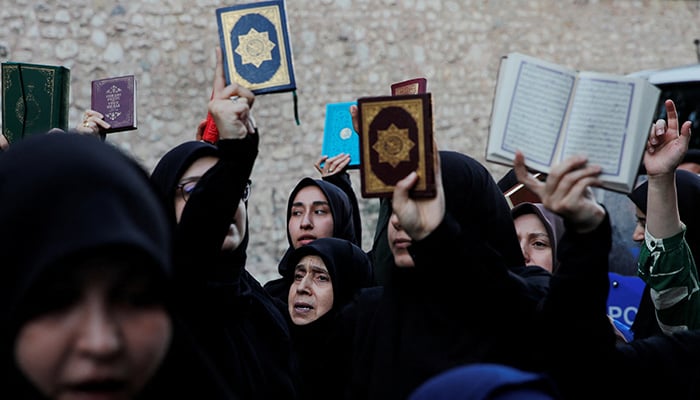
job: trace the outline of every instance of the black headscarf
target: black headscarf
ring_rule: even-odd
[[[299,191],[308,186],[315,185],[323,192],[327,199],[331,212],[333,220],[333,237],[347,240],[358,246],[362,246],[356,240],[353,218],[353,207],[346,193],[333,184],[322,180],[305,177],[299,181],[290,194],[288,198],[286,217],[286,223],[291,218],[292,206],[295,198]],[[282,300],[286,305],[288,287],[285,282],[283,277],[291,271],[293,273],[294,265],[290,266],[288,259],[294,249],[291,237],[287,228],[287,237],[289,246],[278,265],[278,271],[282,278],[275,279],[270,281],[265,284],[265,288],[272,296]]]
[[[70,133],[54,133],[46,135],[34,135],[12,145],[0,158],[0,238],[4,276],[0,293],[2,337],[2,365],[18,374],[18,379],[5,375],[6,382],[21,385],[22,379],[14,364],[13,343],[20,326],[28,292],[39,280],[51,273],[66,260],[97,252],[119,251],[140,254],[146,264],[165,279],[170,272],[171,263],[170,254],[171,243],[170,228],[161,203],[149,182],[146,172],[134,161],[115,148],[93,137]],[[6,387],[12,395],[22,396]]]
[[[179,180],[186,170],[196,161],[201,158],[209,156],[218,158],[218,149],[213,145],[206,142],[198,141],[189,141],[181,144],[171,149],[161,158],[151,174],[151,179],[163,197],[166,204],[171,204],[170,210],[172,211],[171,217],[175,220],[174,198]]]
[[[172,221],[176,221],[174,199],[178,183],[187,169],[197,160],[207,156],[220,158],[220,150],[215,146],[209,143],[200,141],[189,141],[180,144],[169,151],[161,158],[151,174],[151,179],[169,210]],[[217,254],[215,258],[230,265],[240,267],[246,264],[249,235],[248,224],[246,220],[246,231],[241,233],[243,237],[242,241],[234,251],[227,254]],[[183,277],[190,277],[191,271],[183,271]],[[192,258],[204,259],[200,255]],[[204,175],[210,175],[209,171]]]
[[[361,248],[346,239],[333,238],[320,238],[293,251],[289,258],[289,267],[283,277],[289,288],[294,280],[294,272],[296,264],[306,255],[318,255],[324,262],[331,278],[334,296],[333,309],[336,310],[341,308],[350,301],[356,292],[361,288],[372,286],[372,267],[368,256]]]
[[[221,375],[225,376],[232,391],[242,398],[295,398],[297,379],[285,309],[268,295],[257,280],[245,269],[249,231],[242,232],[242,243],[234,251],[222,251],[221,246],[237,208],[257,155],[258,135],[249,135],[243,139],[222,139],[214,146],[197,140],[180,144],[164,155],[150,177],[163,195],[174,221],[176,186],[181,176],[196,160],[206,156],[218,157],[218,162],[202,175],[186,203],[175,231],[174,271],[179,308],[185,312],[185,322]]]
[[[446,215],[434,232],[408,248],[416,264],[414,268],[397,268],[391,259],[389,278],[380,297],[375,289],[364,289],[355,307],[342,314],[358,317],[354,348],[353,381],[350,395],[365,398],[404,398],[428,377],[461,364],[476,362],[500,362],[518,366],[531,361],[532,349],[522,343],[536,339],[536,324],[532,323],[541,292],[532,292],[522,279],[511,272],[508,268],[523,265],[524,261],[508,205],[502,193],[488,171],[477,161],[463,154],[451,151],[440,151],[441,172],[445,195]],[[519,332],[517,341],[512,340],[513,329]]]
[[[295,350],[300,363],[305,399],[324,399],[341,398],[345,374],[340,372],[347,367],[340,362],[339,352],[345,350],[343,345],[338,341],[337,330],[341,328],[336,323],[336,319],[341,309],[350,302],[358,291],[373,284],[373,276],[369,256],[359,247],[347,240],[335,238],[320,238],[293,251],[289,258],[290,268],[283,278],[286,283],[288,292],[293,282],[295,267],[304,256],[317,255],[323,260],[330,276],[333,289],[333,304],[331,309],[317,320],[305,325],[297,326],[290,321],[290,329]]]
[[[679,214],[681,220],[686,226],[685,238],[692,253],[696,265],[700,265],[700,210],[698,206],[700,202],[700,176],[688,171],[677,169],[675,175]],[[661,333],[655,314],[653,303],[651,302],[650,287],[646,284],[632,328],[636,339],[644,338]],[[632,201],[642,212],[647,213],[648,180],[633,190],[629,197]]]
[[[508,205],[500,189],[484,166],[469,156],[457,152],[441,150],[440,153],[441,171],[446,202],[446,212],[459,221],[476,237],[498,252],[507,266],[511,268],[521,268],[524,264],[524,260]],[[376,281],[380,284],[387,283],[393,259],[387,240],[387,227],[391,213],[391,201],[382,199],[372,251],[373,261]]]

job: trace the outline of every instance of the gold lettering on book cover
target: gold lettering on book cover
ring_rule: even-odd
[[[252,27],[247,34],[238,36],[239,41],[239,45],[234,51],[241,56],[243,64],[254,64],[258,69],[264,61],[272,60],[272,50],[276,47],[275,43],[270,41],[269,38],[268,32],[259,32]]]
[[[105,117],[113,121],[117,119],[121,114],[121,104],[120,102],[122,93],[122,89],[116,86],[117,85],[113,85],[105,91],[106,106],[106,110],[108,111],[105,115]]]
[[[394,95],[403,95],[418,94],[419,87],[418,83],[413,83],[396,89]]]
[[[377,130],[377,142],[371,147],[377,152],[380,163],[388,163],[395,168],[401,161],[410,161],[410,151],[416,144],[410,139],[408,129],[401,129],[392,123],[387,130]]]

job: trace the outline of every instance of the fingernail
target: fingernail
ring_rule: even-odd
[[[657,127],[656,131],[656,135],[658,136],[662,136],[664,133],[664,129],[660,127]]]

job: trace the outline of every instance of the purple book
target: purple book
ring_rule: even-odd
[[[99,112],[104,115],[104,120],[112,126],[103,132],[108,133],[137,129],[136,106],[136,81],[134,75],[106,78],[92,81],[91,109]]]

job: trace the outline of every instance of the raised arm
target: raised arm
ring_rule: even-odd
[[[649,233],[656,238],[667,238],[681,232],[681,223],[678,209],[677,192],[675,182],[675,171],[687,151],[691,133],[690,130],[691,122],[687,121],[679,128],[679,123],[674,101],[666,100],[665,105],[668,117],[668,123],[660,118],[652,127],[644,156],[644,164],[648,177],[647,212],[646,228]]]

